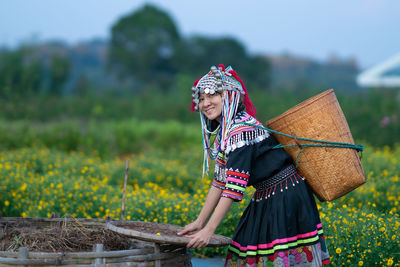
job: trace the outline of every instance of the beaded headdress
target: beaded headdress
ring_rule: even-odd
[[[203,168],[203,175],[209,171],[209,163],[211,159],[215,159],[220,151],[224,151],[226,144],[227,135],[238,109],[239,105],[243,102],[247,112],[250,116],[255,116],[256,110],[249,98],[245,87],[242,81],[235,71],[230,66],[225,69],[224,65],[220,64],[218,67],[212,66],[209,72],[194,83],[192,89],[192,100],[191,111],[199,111],[199,98],[201,93],[211,94],[220,93],[223,101],[222,108],[221,121],[219,125],[216,129],[210,129],[210,121],[200,112],[200,118],[202,126],[204,155]],[[212,149],[210,139],[212,135],[216,136],[213,149]]]

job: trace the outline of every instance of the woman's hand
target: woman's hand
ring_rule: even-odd
[[[191,248],[198,249],[207,246],[214,232],[206,227],[196,233],[191,235],[189,235],[185,236],[192,239],[187,245],[187,248]]]
[[[202,229],[203,226],[202,225],[198,220],[195,221],[185,226],[182,230],[177,233],[177,235],[181,235],[190,234],[194,232],[197,232]]]
[[[234,199],[222,197],[218,203],[213,214],[205,227],[198,232],[193,234],[186,235],[186,237],[191,238],[191,239],[187,245],[188,248],[201,248],[207,246],[210,240],[216,229],[228,211]]]

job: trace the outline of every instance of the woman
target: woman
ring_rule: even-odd
[[[192,98],[192,110],[200,110],[200,118],[202,123],[204,152],[203,175],[208,172],[210,160],[215,159],[214,179],[202,209],[196,220],[186,226],[177,234],[189,236],[191,240],[186,247],[201,248],[207,245],[211,237],[229,209],[233,201],[241,201],[246,186],[254,186],[256,190],[237,227],[228,250],[225,266],[235,266],[239,261],[239,266],[273,266],[319,266],[329,263],[329,257],[317,208],[312,192],[294,166],[291,157],[282,149],[273,149],[278,143],[270,133],[261,127],[261,123],[254,118],[256,111],[248,96],[244,84],[232,68],[221,65],[217,68],[212,67],[210,72],[194,83]],[[214,148],[211,147],[211,137],[215,137]]]

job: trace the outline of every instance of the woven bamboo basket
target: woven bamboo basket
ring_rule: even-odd
[[[351,148],[312,147],[308,147],[303,150],[299,156],[299,162],[298,169],[304,176],[318,198],[322,201],[332,201],[348,193],[366,182],[365,177],[357,151]],[[345,117],[340,107],[333,89],[330,89],[315,96],[297,105],[275,118],[270,120],[266,123],[269,129],[290,135],[309,139],[329,141],[344,143],[355,144]],[[288,145],[299,144],[298,140],[278,134],[273,134],[282,145]],[[296,162],[301,147],[297,146],[284,148]],[[307,141],[301,141],[301,143],[312,143]]]

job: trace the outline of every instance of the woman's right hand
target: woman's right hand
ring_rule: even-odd
[[[203,225],[197,220],[187,225],[180,231],[176,234],[179,235],[192,234],[196,232],[197,232],[203,228]]]

